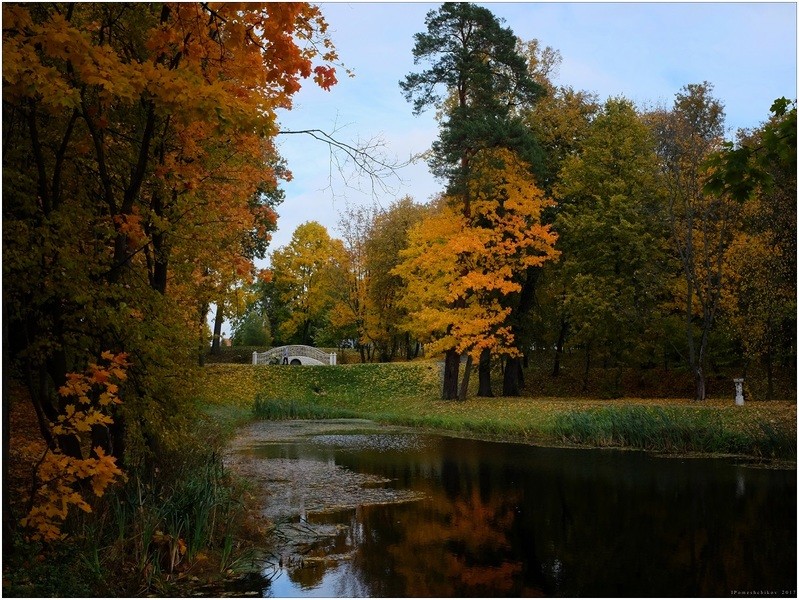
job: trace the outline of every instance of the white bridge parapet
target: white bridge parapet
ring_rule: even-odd
[[[337,357],[336,353],[327,353],[317,348],[304,345],[290,345],[273,348],[264,352],[253,352],[252,365],[265,364],[270,364],[270,361],[276,358],[281,362],[284,357],[288,357],[289,364],[292,359],[302,357],[308,358],[321,365],[337,365]]]

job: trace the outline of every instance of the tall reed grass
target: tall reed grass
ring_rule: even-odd
[[[158,466],[149,471],[135,473],[110,502],[108,535],[104,536],[114,559],[127,564],[135,578],[127,585],[128,591],[139,595],[149,593],[176,595],[181,589],[174,585],[180,574],[190,570],[200,563],[205,570],[224,572],[237,560],[232,543],[244,521],[246,509],[244,501],[244,483],[234,479],[223,464],[220,442],[198,432],[191,441],[162,451]]]
[[[793,432],[777,428],[762,422],[744,431],[725,428],[716,410],[693,410],[690,415],[661,407],[619,406],[579,411],[572,411],[556,415],[553,430],[554,435],[566,442],[598,446],[630,447],[659,452],[675,453],[688,452],[734,454],[796,460],[796,439]]]
[[[258,420],[311,419],[351,418],[357,416],[355,411],[316,404],[309,401],[297,400],[283,400],[271,398],[259,393],[254,399],[253,408],[253,416]]]
[[[147,461],[127,468],[128,480],[95,502],[91,514],[76,512],[65,524],[66,541],[47,548],[47,556],[64,556],[64,560],[39,561],[34,558],[43,548],[17,539],[12,576],[4,582],[4,596],[86,596],[128,597],[152,595],[161,596],[185,596],[190,574],[213,580],[232,567],[240,566],[254,556],[254,547],[242,542],[240,534],[246,525],[246,483],[234,478],[221,460],[224,440],[213,427],[202,425],[195,420],[160,437]],[[35,564],[35,577],[24,577]]]

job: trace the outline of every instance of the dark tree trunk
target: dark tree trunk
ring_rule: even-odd
[[[589,342],[585,347],[585,355],[584,372],[582,390],[584,392],[588,391],[589,374],[591,366],[591,345]]]
[[[520,376],[522,369],[522,361],[521,357],[507,357],[503,377],[503,390],[502,395],[506,397],[518,397],[521,393],[521,385]]]
[[[460,357],[456,350],[452,349],[446,352],[444,366],[443,389],[442,396],[444,400],[453,400],[458,398],[458,382],[460,361]]]
[[[459,400],[462,401],[466,400],[468,392],[468,389],[472,367],[472,362],[473,362],[471,354],[468,354],[466,360],[463,378],[461,383],[459,396]]]
[[[197,349],[198,351],[198,367],[204,367],[206,354],[208,352],[207,341],[205,337],[205,328],[206,320],[209,308],[208,304],[202,304],[199,310],[198,345]]]
[[[415,354],[414,350],[419,347],[416,343],[412,344],[410,334],[406,332],[405,337],[405,341],[406,359],[411,360],[419,354],[417,349]]]
[[[556,343],[555,356],[552,374],[554,378],[559,376],[565,338],[567,330],[567,324],[566,319],[562,317],[561,320],[561,324],[559,332],[558,339]]]
[[[479,379],[479,387],[477,395],[480,397],[493,397],[493,394],[491,382],[491,350],[486,348],[481,352],[478,369]]]
[[[706,399],[706,387],[705,376],[702,367],[698,364],[694,369],[696,397],[695,399],[698,401],[702,401]]]
[[[218,302],[215,315],[213,336],[210,354],[217,355],[221,353],[221,332],[224,319],[224,311],[222,302]]]

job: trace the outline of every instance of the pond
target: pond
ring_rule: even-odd
[[[367,422],[256,423],[245,434],[235,449],[239,467],[264,486],[268,494],[263,513],[279,524],[278,545],[255,592],[266,597],[350,597],[691,596],[796,595],[796,470],[750,467],[730,459],[663,458],[636,451],[551,448],[431,435],[408,429],[378,427]]]

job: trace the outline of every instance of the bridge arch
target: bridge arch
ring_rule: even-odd
[[[303,345],[287,345],[273,348],[264,352],[253,352],[252,365],[265,364],[269,364],[276,359],[281,363],[285,357],[289,364],[304,364],[337,365],[337,357],[336,353],[327,353],[320,349],[314,347]]]

